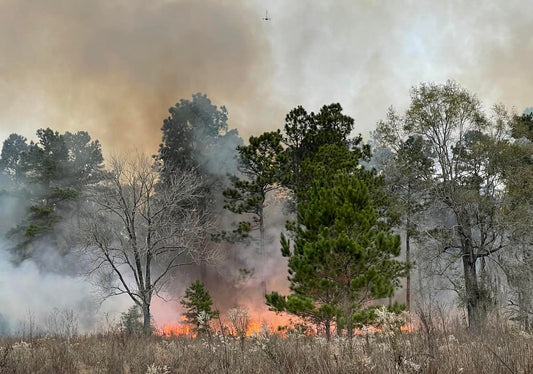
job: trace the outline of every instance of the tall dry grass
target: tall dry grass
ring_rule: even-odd
[[[351,340],[341,337],[333,338],[330,343],[321,337],[312,337],[290,331],[285,338],[265,332],[243,339],[229,336],[215,335],[194,339],[178,337],[167,338],[160,336],[128,336],[115,331],[92,335],[65,337],[34,337],[24,340],[13,338],[0,338],[0,373],[138,373],[159,374],[182,373],[295,373],[506,373],[533,373],[533,335],[516,330],[503,324],[496,324],[475,332],[465,329],[459,322],[447,325],[445,331],[441,329],[425,330],[419,327],[415,333],[377,333],[355,337]]]

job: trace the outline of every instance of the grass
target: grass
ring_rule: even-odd
[[[338,337],[329,342],[321,337],[312,337],[294,332],[283,338],[276,334],[262,333],[244,340],[220,335],[195,339],[179,337],[166,338],[161,336],[132,336],[115,332],[69,337],[40,337],[23,340],[14,338],[1,338],[0,343],[0,373],[135,373],[160,374],[183,373],[342,373],[533,373],[533,336],[504,325],[498,325],[475,332],[465,329],[458,323],[452,323],[443,331],[426,332],[422,329],[409,333],[377,333],[371,336],[357,336],[352,339]]]

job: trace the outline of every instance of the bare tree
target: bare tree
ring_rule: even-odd
[[[149,333],[151,329],[150,305],[153,295],[158,293],[178,268],[195,263],[214,260],[216,256],[216,248],[207,245],[212,222],[210,215],[204,210],[197,208],[202,198],[202,181],[192,172],[175,172],[167,183],[159,183],[159,175],[153,166],[149,157],[139,156],[132,161],[118,158],[112,159],[109,171],[104,179],[90,195],[90,202],[82,230],[82,237],[91,259],[91,274],[98,279],[105,297],[126,294],[142,309],[144,320],[144,332]]]

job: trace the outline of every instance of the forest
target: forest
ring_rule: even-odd
[[[56,309],[51,298],[47,317],[0,315],[0,372],[140,372],[144,373],[205,372],[429,372],[433,373],[484,372],[528,373],[533,369],[531,346],[533,322],[533,239],[530,219],[533,208],[533,109],[519,114],[497,104],[486,110],[475,94],[451,80],[444,83],[422,83],[410,89],[407,109],[400,111],[391,107],[369,137],[359,134],[357,124],[338,103],[325,104],[316,113],[299,106],[288,111],[283,125],[244,140],[230,124],[228,111],[199,92],[171,107],[162,125],[160,146],[149,155],[138,151],[105,157],[101,144],[86,131],[60,133],[51,128],[39,129],[33,141],[13,132],[3,143],[0,159],[0,190],[2,253],[14,269],[31,261],[43,278],[49,274],[82,278],[97,291],[92,308],[107,300],[124,297],[131,306],[103,328],[78,310]],[[156,305],[174,298],[172,323],[162,323]],[[51,294],[67,292],[58,287]]]

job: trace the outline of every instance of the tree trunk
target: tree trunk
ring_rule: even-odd
[[[472,247],[472,231],[468,214],[470,214],[462,209],[458,212],[457,216],[459,235],[461,240],[463,267],[463,271],[465,286],[465,301],[467,309],[468,319],[468,324],[469,328],[477,328],[481,323],[481,295],[478,282],[476,264],[477,258]]]
[[[331,322],[328,318],[328,320],[324,321],[325,332],[326,334],[326,338],[328,342],[331,340]]]
[[[408,269],[406,279],[406,303],[407,311],[410,311],[411,299],[411,271],[412,270]],[[407,220],[406,241],[405,245],[406,247],[406,263],[410,265],[410,238],[409,219]]]
[[[259,212],[259,220],[260,240],[260,244],[259,255],[263,257],[264,252],[265,238],[264,216],[264,211],[263,206],[261,206]]]
[[[265,237],[264,213],[264,204],[265,198],[263,195],[263,201],[262,199],[261,205],[259,209],[259,220],[260,240],[259,255],[261,259],[264,255]],[[261,282],[261,288],[263,292],[265,296],[267,292],[267,286],[266,281],[264,278]]]
[[[353,340],[354,330],[354,325],[350,318],[348,323],[347,326],[347,336],[351,342],[352,338]]]
[[[151,335],[152,331],[151,324],[150,305],[151,304],[145,304],[142,309],[143,311],[143,331],[145,335]]]
[[[405,227],[406,228],[405,239],[405,246],[406,254],[405,252],[406,263],[410,265],[410,256],[411,258],[410,249],[411,217],[413,210],[412,203],[412,192],[411,180],[409,179],[407,187],[407,207]],[[411,271],[410,267],[407,271],[406,282],[406,307],[408,312],[410,311],[411,301]]]
[[[528,316],[529,314],[528,296],[526,294],[523,290],[519,290],[518,293],[519,318],[519,319],[523,329],[527,331],[530,329],[529,320]]]
[[[463,255],[463,265],[465,285],[465,295],[468,317],[468,324],[470,328],[478,327],[481,322],[480,307],[480,294],[476,270],[476,262],[472,258],[471,254],[465,253]]]

